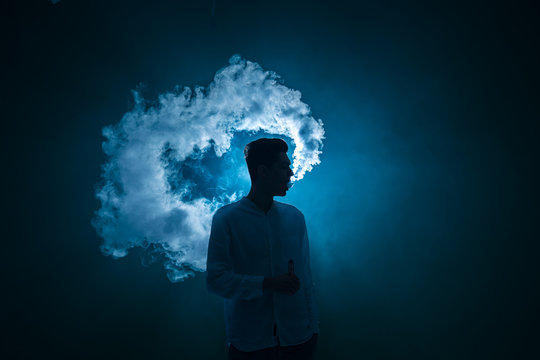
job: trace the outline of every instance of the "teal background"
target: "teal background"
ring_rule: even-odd
[[[101,128],[120,120],[133,104],[130,91],[144,82],[144,93],[151,98],[176,86],[208,85],[216,71],[235,53],[281,75],[286,86],[299,90],[316,118],[324,120],[326,135],[321,162],[281,200],[293,204],[305,213],[311,244],[312,270],[322,317],[317,359],[534,359],[540,355],[538,344],[538,59],[535,42],[539,11],[524,3],[500,5],[491,2],[435,3],[336,1],[217,1],[213,18],[211,1],[61,1],[54,5],[46,1],[5,3],[3,123],[4,186],[3,325],[7,338],[3,351],[21,358],[42,358],[221,359],[226,355],[222,300],[206,291],[204,272],[182,283],[171,284],[158,264],[143,268],[138,250],[118,261],[100,254],[98,237],[89,222],[100,205],[93,195],[105,157],[101,149]]]

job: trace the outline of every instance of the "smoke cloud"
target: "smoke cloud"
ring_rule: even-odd
[[[144,99],[139,91],[134,91],[135,104],[132,110],[124,115],[120,122],[103,129],[104,140],[102,147],[109,159],[102,167],[102,180],[96,189],[96,197],[101,201],[101,208],[96,211],[92,224],[103,239],[101,249],[104,254],[117,258],[127,256],[129,249],[144,248],[143,265],[162,260],[170,281],[177,282],[194,275],[194,271],[205,271],[208,239],[213,212],[219,207],[243,196],[243,189],[249,188],[249,178],[242,151],[246,143],[259,137],[271,135],[283,138],[293,147],[293,181],[298,181],[320,161],[324,131],[322,121],[312,118],[309,106],[301,101],[301,92],[285,87],[279,76],[273,72],[263,70],[258,64],[234,55],[227,66],[218,71],[208,87],[185,88],[162,94],[153,102]]]

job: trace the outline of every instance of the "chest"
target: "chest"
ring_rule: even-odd
[[[294,255],[300,253],[303,237],[303,227],[293,221],[292,219],[280,217],[248,217],[231,224],[232,231],[231,238],[231,251],[256,258],[265,257],[270,254],[274,257],[285,257]]]

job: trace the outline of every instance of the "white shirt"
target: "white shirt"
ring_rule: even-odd
[[[274,201],[267,214],[244,196],[241,200],[218,209],[213,217],[208,250],[207,267],[207,286],[209,291],[225,298],[224,303],[227,347],[231,344],[241,351],[254,351],[278,345],[278,336],[280,346],[301,344],[309,340],[313,334],[319,332],[319,317],[314,295],[309,256],[309,245],[304,215],[294,206]],[[274,277],[288,272],[288,260],[294,261],[294,272],[300,281],[300,288],[294,295],[288,295],[274,292],[263,288],[263,277]]]

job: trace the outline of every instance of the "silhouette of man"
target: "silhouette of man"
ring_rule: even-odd
[[[213,216],[207,259],[207,286],[209,291],[224,298],[225,325],[229,359],[313,359],[319,331],[319,317],[314,295],[309,256],[309,246],[304,215],[294,206],[272,200],[274,196],[285,196],[293,173],[290,167],[291,163],[287,155],[288,147],[284,140],[263,138],[250,143],[245,147],[244,152],[252,184],[249,194],[238,201],[222,207]]]

